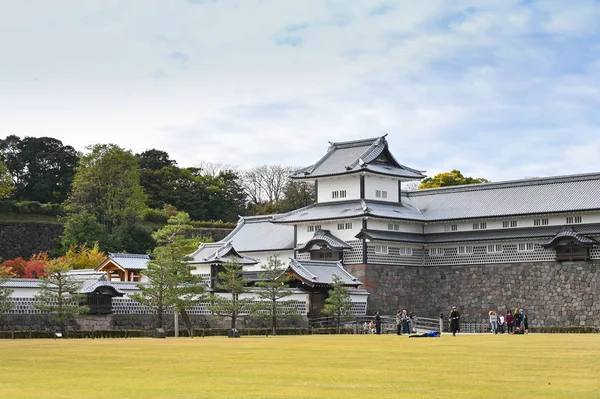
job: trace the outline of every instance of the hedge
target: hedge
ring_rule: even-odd
[[[529,328],[529,332],[536,333],[600,333],[600,328],[596,327],[586,326],[545,326],[543,327],[533,327]]]
[[[23,201],[19,202],[12,200],[0,200],[0,213],[32,214],[52,216],[58,217],[65,213],[61,204],[47,203],[42,203],[35,201]]]

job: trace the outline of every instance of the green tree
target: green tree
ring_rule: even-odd
[[[351,299],[348,288],[344,286],[340,277],[334,274],[332,287],[329,292],[322,313],[326,315],[331,316],[334,318],[335,323],[338,334],[340,333],[340,327],[342,322],[351,318],[354,317],[352,310],[353,305]]]
[[[216,288],[230,294],[230,297],[226,297],[217,295],[212,295],[213,302],[210,307],[210,310],[217,315],[230,318],[231,322],[231,337],[234,333],[237,329],[237,320],[240,315],[253,313],[252,298],[240,298],[240,295],[249,291],[247,285],[249,281],[243,277],[243,266],[236,262],[227,262],[222,264],[222,270],[218,271]]]
[[[52,313],[54,322],[57,324],[64,338],[66,335],[66,326],[68,322],[81,315],[85,314],[89,311],[89,307],[80,303],[86,300],[86,295],[79,293],[82,285],[81,282],[75,280],[69,273],[72,269],[68,263],[60,259],[51,260],[47,268],[48,277],[42,277],[38,294],[34,297],[38,300],[33,305],[41,311]]]
[[[78,160],[78,153],[73,147],[64,145],[61,141],[50,137],[26,137],[21,140],[18,136],[11,135],[0,141],[0,153],[7,164],[8,170],[16,187],[14,195],[15,199],[23,201],[37,201],[43,203],[61,203],[67,198],[74,175]]]
[[[14,187],[11,176],[10,175],[4,162],[0,161],[0,199],[8,198],[13,191]]]
[[[463,176],[461,172],[457,170],[453,170],[449,172],[440,173],[434,176],[423,179],[417,189],[433,188],[460,185],[477,184],[489,182],[486,178],[477,178],[467,177]]]
[[[11,275],[11,272],[4,267],[0,266],[0,318],[2,314],[11,310],[14,308],[14,302],[11,301],[10,297],[14,291],[9,288],[4,286],[7,280]]]
[[[165,226],[152,235],[158,244],[152,254],[152,258],[145,273],[149,280],[148,284],[139,284],[140,292],[132,296],[133,299],[155,310],[157,314],[157,324],[160,329],[163,325],[163,317],[165,310],[171,307],[174,312],[180,313],[191,336],[193,335],[193,329],[186,309],[193,306],[203,299],[204,288],[202,284],[202,277],[192,274],[194,267],[187,262],[191,259],[188,255],[196,249],[199,243],[199,239],[186,239],[185,235],[191,228],[189,214],[180,211],[177,215],[171,217]]]
[[[63,250],[62,255],[73,246],[85,245],[88,243],[98,243],[100,249],[106,252],[110,250],[113,246],[111,239],[104,226],[98,222],[95,216],[85,210],[84,212],[71,214],[65,220],[63,233],[60,238]]]
[[[70,218],[74,218],[80,223],[73,223],[73,229],[66,230],[62,238],[63,250],[74,243],[81,244],[87,241],[99,241],[102,250],[120,251],[126,249],[121,245],[122,237],[118,235],[119,230],[128,225],[135,225],[139,223],[143,212],[146,207],[145,202],[146,198],[140,185],[137,161],[132,153],[112,144],[98,144],[87,148],[91,152],[82,157],[78,166],[70,195],[65,204],[67,215],[66,225],[70,223]],[[102,235],[96,225],[102,226],[107,236],[99,239],[88,237],[82,242],[82,234],[74,227],[82,227],[93,230],[95,235]],[[86,215],[85,221],[81,219],[81,215]]]
[[[259,278],[263,280],[255,284],[262,289],[255,294],[262,300],[258,304],[258,310],[264,312],[271,320],[272,335],[276,334],[277,323],[278,317],[296,314],[294,308],[289,307],[290,301],[281,301],[281,299],[291,296],[293,294],[289,289],[289,285],[285,283],[290,279],[284,273],[286,269],[284,264],[277,254],[268,258],[266,264],[261,265],[262,272],[258,274]]]

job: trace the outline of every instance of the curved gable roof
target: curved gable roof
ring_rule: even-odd
[[[388,144],[384,136],[379,137],[352,141],[331,143],[326,154],[314,165],[296,171],[290,178],[301,179],[330,176],[341,175],[365,171],[374,173],[394,176],[406,179],[420,179],[426,176],[421,172],[398,163],[389,150]]]

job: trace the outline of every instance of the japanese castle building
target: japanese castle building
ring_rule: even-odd
[[[533,323],[540,325],[600,325],[600,173],[530,179],[403,192],[401,183],[426,177],[422,171],[402,165],[391,155],[386,136],[371,139],[331,143],[325,155],[311,166],[299,170],[291,177],[296,180],[314,182],[316,186],[316,203],[282,215],[241,218],[237,227],[225,240],[241,254],[263,261],[272,253],[302,261],[341,261],[345,270],[358,279],[369,293],[368,312],[394,313],[400,306],[423,316],[436,316],[456,304],[467,318],[480,319],[490,310],[506,311],[518,307],[525,309]]]
[[[432,317],[447,313],[452,304],[458,306],[464,320],[485,321],[489,310],[503,312],[523,307],[533,326],[569,325],[600,326],[600,173],[529,179],[411,191],[402,191],[402,182],[421,180],[424,172],[402,165],[391,155],[386,136],[363,140],[331,143],[325,155],[314,164],[294,172],[293,180],[315,182],[317,199],[312,205],[284,214],[240,218],[237,227],[222,241],[201,245],[191,256],[196,274],[202,276],[209,290],[213,291],[221,263],[233,261],[243,264],[246,275],[252,282],[260,279],[258,272],[271,255],[279,255],[287,267],[292,294],[290,306],[301,314],[315,316],[320,314],[335,274],[350,291],[355,314],[394,314],[398,308],[408,309],[417,315]],[[150,310],[129,297],[146,281],[144,274],[149,258],[145,255],[110,254],[94,271],[77,273],[86,282],[82,288],[97,313],[132,314],[151,314]],[[11,313],[39,313],[32,305],[40,281],[13,279],[4,284],[14,289],[13,299],[18,306]],[[207,303],[200,303],[188,313],[194,315],[210,315]],[[242,295],[253,297],[252,291]]]

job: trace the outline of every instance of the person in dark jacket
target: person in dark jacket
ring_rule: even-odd
[[[453,306],[450,315],[450,330],[452,333],[454,337],[456,334],[460,329],[459,323],[460,315],[458,311],[456,306]]]
[[[379,314],[379,311],[376,312],[375,320],[376,334],[380,335],[381,333],[381,322],[382,324],[381,318]]]
[[[519,330],[520,331],[522,326],[521,325],[522,321],[521,317],[521,313],[520,313],[518,308],[515,308],[515,310],[513,314],[513,320],[515,328],[515,330]]]
[[[399,308],[396,314],[396,320],[397,331],[397,335],[402,335],[402,313],[400,309]]]
[[[505,318],[505,320],[507,328],[507,333],[510,334],[513,332],[514,320],[514,318],[512,312],[509,310],[508,309]]]

